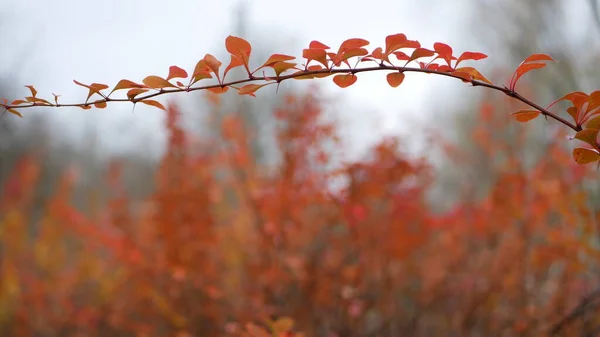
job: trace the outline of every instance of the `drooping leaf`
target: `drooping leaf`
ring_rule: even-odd
[[[136,88],[132,88],[134,89],[130,89],[127,93],[127,96],[129,100],[133,100],[137,95],[144,93],[148,91],[148,89]]]
[[[159,102],[155,100],[151,100],[147,99],[145,100],[139,101],[145,104],[159,108],[162,110],[166,111],[165,107]]]
[[[249,95],[254,96],[254,93],[259,89],[270,84],[277,83],[275,82],[269,82],[269,83],[258,85],[260,84],[249,84],[242,86],[239,90],[238,94],[241,95]]]
[[[390,86],[394,87],[398,87],[403,81],[405,77],[405,74],[401,72],[395,72],[393,73],[388,73],[387,76],[387,81]]]
[[[187,72],[183,69],[177,66],[170,66],[169,71],[168,77],[165,79],[168,81],[174,78],[187,78],[188,76]]]
[[[104,101],[102,102],[98,102],[94,103],[94,106],[97,108],[102,109],[107,107],[107,103]]]
[[[223,87],[214,87],[208,88],[206,89],[212,93],[217,94],[221,94],[227,92],[229,89],[228,85]]]
[[[587,164],[595,162],[599,160],[600,158],[600,153],[597,151],[593,149],[581,148],[575,148],[572,153],[573,155],[574,160],[579,164]]]
[[[20,112],[13,108],[7,108],[9,109],[5,109],[9,112],[22,118],[23,118],[22,114]]]
[[[357,81],[357,76],[353,74],[341,74],[334,76],[333,80],[335,84],[337,84],[339,87],[344,88],[348,87],[353,84]]]
[[[520,110],[516,112],[512,113],[512,114],[516,119],[517,121],[522,122],[527,122],[536,118],[540,115],[541,112],[537,110],[529,110],[523,109],[525,110]]]

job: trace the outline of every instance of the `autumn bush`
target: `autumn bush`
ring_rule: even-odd
[[[173,102],[167,106],[165,125],[169,140],[155,177],[155,190],[142,203],[134,201],[122,186],[120,163],[113,163],[104,178],[112,193],[88,213],[75,206],[71,189],[78,180],[77,166],[66,170],[40,216],[32,216],[33,195],[40,172],[35,157],[24,155],[0,193],[0,335],[7,336],[240,336],[439,336],[538,336],[563,319],[598,282],[597,225],[600,215],[590,204],[584,182],[598,174],[588,167],[569,163],[570,153],[560,142],[551,143],[540,161],[526,168],[506,139],[493,139],[493,129],[508,121],[487,99],[479,111],[480,122],[471,133],[479,154],[474,158],[440,138],[435,145],[465,167],[482,161],[498,161],[494,183],[484,198],[462,198],[453,209],[443,214],[433,213],[425,197],[436,173],[426,160],[403,153],[400,138],[388,138],[373,146],[362,160],[336,165],[331,158],[346,145],[337,137],[338,126],[322,119],[322,107],[315,92],[289,96],[275,113],[279,121],[276,136],[281,161],[274,167],[261,167],[253,160],[249,146],[252,134],[236,114],[223,117],[219,126],[222,140],[195,138],[180,124],[180,109]],[[579,335],[600,328],[597,312],[591,310],[560,330],[568,335]],[[526,129],[520,128],[512,142],[522,142]],[[209,95],[214,105],[221,104],[219,96]]]
[[[517,67],[507,87],[494,84],[476,69],[458,64],[487,57],[480,53],[466,52],[454,57],[452,48],[439,42],[430,50],[401,34],[387,36],[385,46],[366,51],[367,40],[351,39],[343,42],[337,52],[315,40],[303,51],[304,65],[293,63],[294,56],[275,54],[253,71],[250,66],[251,44],[231,35],[225,43],[232,60],[222,73],[221,62],[208,53],[196,66],[190,77],[184,69],[172,65],[166,78],[150,75],[140,83],[122,79],[107,95],[108,85],[75,83],[89,90],[85,103],[64,104],[39,98],[35,87],[28,86],[32,96],[0,103],[10,113],[21,116],[22,108],[73,106],[104,109],[112,101],[142,102],[165,110],[167,148],[157,168],[152,191],[141,203],[124,187],[120,162],[111,164],[102,184],[110,189],[109,195],[83,210],[73,192],[81,174],[76,164],[68,168],[54,185],[52,197],[39,210],[35,192],[41,173],[39,158],[30,153],[23,156],[0,191],[0,334],[10,336],[339,336],[537,336],[542,334],[593,335],[600,329],[598,314],[598,207],[587,183],[598,176],[593,167],[580,165],[599,161],[600,92],[573,92],[544,108],[516,91],[517,81],[526,73],[554,60],[546,54],[533,54]],[[179,107],[172,102],[166,106],[151,98],[174,92],[205,90],[216,110],[229,88],[250,96],[267,84],[279,85],[285,80],[333,76],[334,83],[343,88],[355,84],[359,72],[387,70],[386,81],[395,88],[403,83],[406,73],[416,72],[446,76],[505,94],[509,100],[522,104],[510,108],[517,121],[526,122],[541,116],[555,120],[575,132],[573,137],[588,144],[571,152],[562,141],[548,142],[540,159],[526,165],[521,155],[528,134],[527,127],[516,128],[510,138],[498,137],[496,131],[509,126],[498,97],[486,98],[480,105],[477,124],[468,133],[471,153],[438,135],[429,146],[439,149],[465,170],[482,165],[493,175],[483,196],[473,192],[480,180],[474,179],[456,194],[453,208],[441,214],[434,212],[427,196],[437,175],[425,152],[421,159],[403,152],[403,139],[391,137],[375,144],[361,160],[339,164],[334,155],[346,148],[337,135],[339,126],[322,118],[322,105],[316,92],[290,95],[274,114],[278,120],[276,139],[280,160],[275,167],[257,163],[250,146],[254,134],[237,114],[216,117],[219,138],[196,137],[182,126]],[[246,70],[249,78],[226,83],[225,73],[237,67]],[[560,101],[571,102],[565,118],[549,109]],[[358,68],[349,63],[357,57],[359,62],[375,62],[374,67]],[[192,88],[196,82],[215,78],[218,83]],[[127,88],[127,98],[111,98],[111,93]],[[271,69],[275,75],[256,74]],[[189,78],[189,84],[171,80]],[[405,65],[392,64],[391,56]]]

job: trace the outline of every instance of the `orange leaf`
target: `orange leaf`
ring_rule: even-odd
[[[231,36],[227,37],[225,42],[227,51],[233,56],[238,57],[246,69],[249,74],[250,72],[248,66],[249,58],[251,54],[251,45],[245,40],[241,38],[229,35]]]
[[[357,81],[357,77],[353,74],[342,74],[338,75],[335,75],[333,79],[334,83],[338,85],[339,87],[344,88],[348,87],[353,84]]]
[[[15,105],[26,104],[27,102],[28,101],[20,100],[16,100],[12,101],[10,105]]]
[[[261,84],[263,85],[253,84],[249,84],[242,86],[239,90],[239,95],[250,95],[254,96],[254,93],[259,89],[265,86],[277,82],[269,82],[271,83]]]
[[[129,100],[133,100],[135,97],[136,96],[140,94],[148,91],[148,89],[136,88],[132,88],[134,89],[130,89],[127,93],[127,98],[128,96]]]
[[[22,114],[15,109],[13,108],[8,108],[10,109],[6,109],[7,111],[20,117],[23,118]]]
[[[295,70],[296,63],[284,62],[279,62],[277,63],[276,63],[272,66],[275,71],[276,75],[279,76],[285,71],[294,68]]]
[[[387,76],[387,81],[390,86],[394,87],[398,87],[403,81],[405,77],[405,74],[400,72],[395,72],[393,73],[388,73]]]
[[[116,85],[108,96],[110,96],[114,91],[118,90],[136,88],[144,88],[147,86],[130,81],[131,80],[122,79]]]
[[[575,161],[579,164],[586,164],[598,161],[599,158],[600,160],[600,153],[598,153],[598,151],[592,149],[582,148],[575,148],[572,153]]]
[[[422,57],[429,57],[434,55],[435,53],[432,51],[425,48],[416,48],[411,55],[410,59],[406,62],[408,63]]]
[[[160,103],[158,101],[152,100],[143,100],[139,102],[141,102],[145,104],[159,108],[165,111],[166,111],[165,107]]]
[[[575,138],[585,142],[593,146],[596,146],[598,138],[597,137],[600,130],[596,129],[588,128],[590,129],[585,129],[577,132],[574,137]]]
[[[457,67],[460,62],[467,60],[479,60],[487,58],[487,55],[482,53],[476,52],[463,52],[456,62],[455,67]]]
[[[210,54],[206,54],[204,58],[205,63],[211,71],[215,74],[217,78],[219,83],[221,83],[221,81],[219,73],[219,69],[222,64],[221,62],[212,55]]]
[[[166,80],[168,81],[169,80],[175,78],[187,78],[188,76],[187,72],[183,69],[179,67],[175,66],[171,66],[169,69],[169,74]]]
[[[539,116],[540,112],[541,111],[535,110],[520,110],[511,114],[515,116],[516,120],[520,122],[527,122],[534,119]]]
[[[456,73],[465,73],[471,76],[472,79],[476,80],[490,84],[494,84],[492,82],[480,73],[477,69],[470,67],[460,67],[462,68],[457,68],[453,74],[461,77],[462,78],[464,78],[464,76],[460,76],[461,75]]]
[[[595,129],[600,129],[600,116],[596,116],[588,121],[586,125],[586,128]]]
[[[224,72],[223,78],[224,80],[226,76],[229,71],[234,68],[241,66],[245,65],[244,64],[241,58],[237,57],[238,56],[231,55],[231,59],[230,63],[226,68]]]
[[[307,58],[307,64],[312,60],[314,60],[320,63],[324,66],[327,67],[327,54],[325,50],[326,49],[304,49],[303,52],[303,58]]]
[[[86,98],[86,103],[93,94],[96,94],[101,95],[100,90],[103,90],[109,88],[106,84],[93,83],[89,85],[86,85],[75,80],[73,80],[75,84],[82,86],[89,89],[87,99]]]
[[[365,46],[369,44],[369,41],[363,39],[357,38],[352,38],[343,42],[340,46],[338,50],[338,55],[350,49],[358,49]]]
[[[385,54],[386,56],[399,49],[404,48],[420,48],[420,43],[417,41],[408,40],[405,34],[396,34],[394,35],[390,35],[386,37],[386,47]]]
[[[37,94],[37,90],[31,85],[26,85],[25,87],[29,88],[33,97],[35,97]]]
[[[207,88],[207,90],[215,94],[220,94],[224,93],[228,91],[229,87],[225,86],[226,87],[215,87]]]
[[[106,108],[107,104],[106,102],[98,102],[93,105],[97,108],[101,109]]]
[[[210,74],[211,68],[209,67],[204,59],[203,59],[199,61],[198,62],[195,67],[190,84],[191,85],[202,79],[211,78],[212,78],[212,75]]]
[[[160,89],[168,87],[177,87],[168,81],[158,76],[151,75],[144,78],[142,82],[147,86],[154,89]]]
[[[268,59],[259,69],[263,68],[264,67],[272,67],[277,63],[293,60],[296,58],[293,56],[286,55],[280,54],[272,54]]]

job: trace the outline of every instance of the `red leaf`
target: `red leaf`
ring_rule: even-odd
[[[198,81],[202,79],[211,78],[213,77],[210,73],[211,69],[208,65],[204,58],[203,60],[198,61],[195,67],[190,84],[190,86]]]
[[[557,62],[557,61],[553,59],[553,58],[546,54],[532,54],[523,61],[523,63],[527,63],[532,62],[542,61]]]
[[[530,71],[535,69],[539,69],[544,67],[547,65],[544,63],[524,63],[517,68],[509,85],[510,90],[514,90],[517,82],[523,75]]]
[[[25,87],[29,88],[33,97],[35,97],[37,94],[37,90],[31,85],[26,85]]]
[[[405,77],[405,74],[400,72],[393,72],[395,73],[391,73],[387,74],[387,81],[390,86],[394,87],[398,87],[403,81]]]
[[[452,55],[453,51],[451,47],[445,44],[440,42],[436,42],[435,44],[434,42],[434,50],[437,52],[440,57],[446,61],[448,66],[450,66],[451,58],[452,60]]]
[[[363,39],[357,38],[353,38],[345,41],[341,44],[338,50],[338,55],[350,49],[358,49],[365,46],[369,44],[369,41]]]
[[[404,48],[420,48],[420,43],[417,41],[408,40],[405,34],[396,34],[394,35],[390,35],[386,37],[386,47],[385,56],[386,56],[399,49]]]
[[[328,46],[318,41],[311,41],[309,45],[309,49],[319,49],[326,50],[331,48]]]
[[[338,75],[335,75],[333,79],[334,83],[338,85],[339,87],[344,88],[348,87],[353,84],[357,81],[357,77],[353,74],[342,74]]]
[[[468,60],[479,60],[487,58],[487,55],[482,53],[476,52],[463,52],[456,62],[455,67],[458,67],[458,64],[463,61]]]
[[[294,69],[298,69],[294,67],[296,66],[296,63],[284,62],[283,62],[279,62],[275,64],[274,63],[273,68],[277,76],[279,76],[285,71],[293,68]]]

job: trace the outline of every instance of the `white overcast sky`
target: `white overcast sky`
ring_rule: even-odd
[[[2,26],[2,52],[0,56],[0,72],[13,72],[19,85],[34,84],[42,97],[52,98],[52,92],[60,94],[62,102],[75,102],[86,96],[86,90],[75,85],[73,79],[86,83],[97,82],[112,85],[123,78],[139,81],[150,74],[166,76],[168,67],[174,64],[190,70],[204,54],[224,55],[224,38],[234,32],[235,21],[234,10],[240,0],[205,1],[195,0],[108,0],[96,1],[74,0],[1,0],[0,7]],[[464,33],[464,22],[469,20],[469,0],[442,1],[404,0],[354,1],[322,0],[286,1],[276,0],[246,0],[250,36],[273,39],[280,46],[267,52],[301,56],[301,50],[314,38],[335,48],[346,38],[359,37],[371,41],[370,49],[384,44],[385,35],[403,33],[429,47],[436,41],[448,43],[459,53],[465,50],[486,52]],[[337,88],[329,79],[319,80],[326,93],[338,99],[337,111],[348,118],[355,145],[371,142],[383,134],[411,132],[412,121],[424,121],[427,117],[427,106],[444,102],[435,102],[435,95],[429,95],[436,86],[449,80],[411,73],[400,88],[393,89],[388,86],[383,73],[362,74],[354,86],[344,89]],[[121,103],[104,110],[52,109],[42,111],[53,116],[51,123],[72,139],[81,139],[90,123],[99,129],[103,144],[118,152],[125,149],[144,133],[155,141],[147,146],[160,146],[160,110],[137,105],[135,114],[131,114],[131,104]],[[262,41],[250,39],[250,43],[257,48]],[[22,61],[22,68],[10,68]],[[19,93],[28,94],[24,87]],[[494,63],[492,58],[482,62]]]

